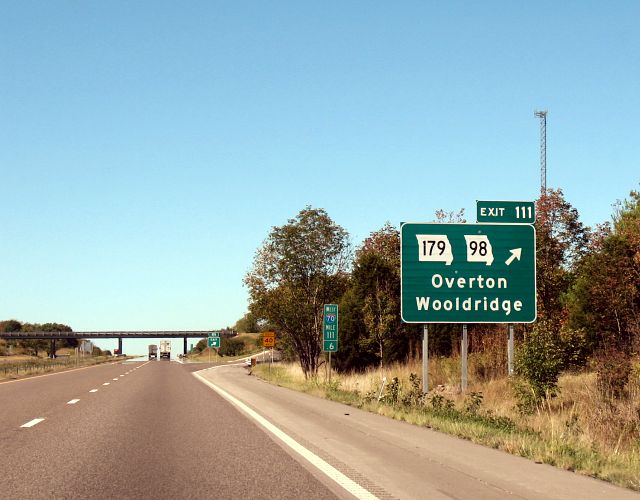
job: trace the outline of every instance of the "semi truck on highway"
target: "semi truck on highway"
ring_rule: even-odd
[[[158,351],[158,346],[154,344],[148,346],[148,358],[149,360],[153,358],[153,359],[157,359]]]
[[[160,342],[160,359],[165,358],[170,360],[171,343],[172,342],[164,340]]]

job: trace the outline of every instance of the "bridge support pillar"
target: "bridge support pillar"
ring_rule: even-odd
[[[118,354],[121,355],[123,354],[122,347],[122,337],[118,338]]]
[[[50,354],[51,358],[55,358],[56,356],[56,339],[52,339],[51,341],[51,345]]]
[[[187,353],[187,337],[184,337],[184,344],[183,353],[186,357]]]

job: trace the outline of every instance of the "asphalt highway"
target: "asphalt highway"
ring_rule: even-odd
[[[153,361],[101,366],[30,379],[0,384],[0,497],[9,499],[74,498],[321,498],[348,497],[342,490],[319,473],[300,463],[293,453],[275,444],[270,436],[209,388],[191,375],[192,371],[204,367],[164,361]]]
[[[243,362],[236,366],[218,366],[160,361],[141,361],[95,367],[0,384],[0,497],[11,499],[193,498],[322,499],[336,498],[477,499],[525,498],[530,499],[608,499],[640,498],[636,493],[596,480],[499,452],[439,433],[271,385],[248,375]]]

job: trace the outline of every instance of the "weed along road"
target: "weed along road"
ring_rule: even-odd
[[[639,498],[633,492],[548,466],[541,465],[438,433],[267,384],[237,365],[217,366],[157,361],[127,362],[0,384],[2,498],[20,499],[57,498],[407,498],[581,498]]]
[[[14,499],[85,498],[331,498],[345,494],[318,473],[302,465],[289,452],[274,444],[273,440],[251,421],[243,417],[233,406],[190,374],[204,365],[187,365],[166,361],[152,361],[102,366],[27,380],[0,384],[0,469],[2,473],[2,497]]]

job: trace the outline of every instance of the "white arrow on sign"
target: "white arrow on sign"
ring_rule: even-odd
[[[518,248],[514,249],[510,249],[511,255],[505,262],[505,263],[508,267],[515,259],[520,260],[521,258],[522,248]]]

